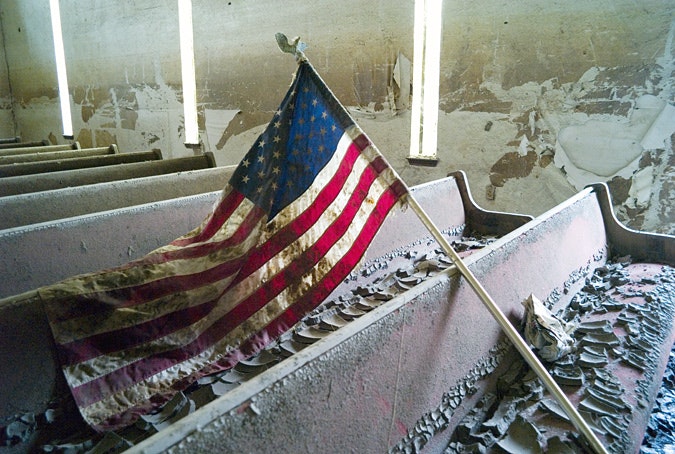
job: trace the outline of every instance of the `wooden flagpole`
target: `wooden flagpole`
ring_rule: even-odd
[[[573,425],[582,433],[593,450],[598,454],[604,454],[608,452],[587,423],[582,417],[546,369],[515,328],[460,257],[409,191],[407,201],[423,223],[445,252],[452,260],[464,278],[468,281],[472,288],[505,332],[507,336],[528,364],[534,371],[561,406],[570,419]]]
[[[477,295],[505,332],[507,336],[528,364],[534,371],[568,416],[573,424],[583,435],[594,452],[598,454],[609,454],[590,427],[564,393],[515,328],[461,258],[454,250],[438,228],[412,195],[408,187],[391,166],[387,163],[397,179],[404,185],[407,195],[406,199],[408,203],[444,251],[452,260],[462,275],[469,283]],[[280,49],[284,52],[293,54],[298,63],[305,62],[311,65],[304,54],[305,45],[298,36],[289,42],[285,35],[278,32],[275,36]],[[386,162],[385,157],[378,152]]]

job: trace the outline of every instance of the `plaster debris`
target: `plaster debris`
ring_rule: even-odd
[[[675,106],[667,103],[662,109],[642,139],[641,142],[642,147],[646,150],[664,148],[664,140],[672,134],[675,130],[674,122],[675,118]]]
[[[393,104],[391,105],[395,106],[395,111],[404,110],[408,109],[410,107],[410,103],[412,74],[412,63],[406,56],[399,52],[392,74],[392,79],[395,84]]]
[[[82,421],[70,394],[64,394],[61,400],[57,400],[44,415],[23,414],[10,421],[0,423],[0,443],[14,446],[29,442],[36,436],[50,443],[42,446],[43,451],[94,452],[120,452],[165,428],[216,398],[227,393],[286,358],[291,356],[400,294],[451,266],[451,260],[438,249],[430,249],[429,244],[435,244],[431,237],[427,237],[366,263],[348,279],[350,291],[323,303],[293,328],[255,356],[241,361],[232,369],[201,378],[155,412],[144,416],[133,425],[115,432],[97,434]],[[478,365],[461,386],[447,395],[443,408],[443,414],[450,415],[466,396],[476,391],[470,383],[493,372],[508,345],[504,344],[493,349],[494,355]],[[460,237],[466,226],[462,225],[445,229],[443,233],[456,239],[452,244],[462,257],[493,242],[494,237]],[[449,417],[442,416],[440,411],[427,415],[427,429],[419,425],[416,433],[432,434],[432,428],[448,423]],[[252,404],[247,408],[258,416],[262,411]],[[400,266],[393,271],[390,266]],[[358,285],[350,285],[358,280]]]
[[[523,303],[525,310],[525,325],[524,329],[525,337],[529,344],[536,349],[540,357],[546,361],[556,361],[571,352],[574,341],[568,333],[572,328],[566,323],[558,318],[547,309],[540,300],[531,294]]]
[[[675,419],[672,414],[675,414],[675,351],[671,351],[668,364],[664,374],[663,382],[656,399],[656,404],[651,416],[641,450],[644,454],[653,454],[667,452],[675,448]]]
[[[569,282],[585,281],[582,289],[562,302],[569,301],[558,316],[567,323],[573,322],[576,327],[572,335],[577,348],[567,356],[549,364],[552,368],[552,374],[584,418],[602,440],[608,451],[617,453],[633,451],[639,446],[642,434],[640,422],[649,408],[656,384],[654,379],[664,344],[673,337],[669,332],[675,310],[674,290],[675,269],[653,264],[630,264],[628,258],[621,258],[579,275],[571,275]],[[565,413],[544,389],[540,381],[521,358],[509,358],[509,369],[497,371],[500,376],[494,389],[484,382],[485,376],[477,375],[471,385],[474,392],[485,389],[485,395],[477,394],[472,407],[464,398],[457,404],[466,407],[465,416],[457,423],[437,424],[423,434],[413,430],[389,452],[421,452],[432,437],[449,427],[454,427],[445,452],[551,452],[582,453],[587,451],[581,438]],[[671,406],[655,412],[642,448],[645,453],[657,452],[672,441],[672,399],[662,398],[663,404]],[[553,291],[546,300],[546,306],[555,307],[567,292]],[[660,396],[672,394],[672,374],[666,373]],[[609,345],[584,345],[589,336],[607,337]],[[424,425],[424,416],[414,427]],[[503,351],[497,361],[502,361]]]
[[[518,147],[518,154],[521,156],[526,156],[528,153],[528,148],[529,142],[526,136],[523,136]]]

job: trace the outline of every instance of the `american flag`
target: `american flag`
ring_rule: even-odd
[[[404,200],[407,189],[307,61],[301,62],[290,88],[274,117],[235,171],[212,212],[198,228],[137,260],[113,269],[71,278],[38,291],[46,309],[64,373],[83,418],[98,431],[111,430],[131,424],[138,416],[154,410],[202,376],[227,369],[255,353],[289,329],[324,300],[357,265],[389,211]]]

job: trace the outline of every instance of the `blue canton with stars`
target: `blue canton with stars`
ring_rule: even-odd
[[[301,62],[292,85],[270,123],[241,162],[230,180],[232,186],[255,204],[268,211],[268,219],[272,219],[276,214],[298,197],[311,185],[316,176],[329,161],[334,153],[345,129],[352,123],[347,113],[309,64]]]

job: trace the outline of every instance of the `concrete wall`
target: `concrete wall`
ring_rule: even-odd
[[[7,138],[15,136],[15,126],[12,112],[11,93],[9,82],[9,76],[5,49],[4,40],[0,43],[0,138]],[[4,29],[3,24],[4,20],[2,11],[0,8],[0,39],[4,34]]]
[[[412,60],[413,2],[330,0],[243,1],[200,0],[193,5],[195,52],[201,136],[207,150],[214,151],[219,164],[235,164],[241,158],[282,98],[295,66],[293,59],[277,50],[274,32],[301,36],[310,46],[305,52],[344,105],[360,107],[355,118],[411,186],[458,169],[466,170],[479,204],[492,209],[539,214],[578,191],[553,162],[560,132],[566,128],[594,122],[631,123],[641,95],[653,95],[666,105],[673,105],[673,36],[675,28],[675,3],[665,0],[597,0],[582,2],[531,0],[508,2],[453,0],[444,2],[439,133],[439,165],[432,169],[408,166],[409,114],[405,111],[393,112],[387,95],[398,54]],[[177,2],[173,0],[78,1],[60,0],[75,136],[84,147],[117,143],[122,151],[159,147],[167,158],[194,153],[184,147],[180,77]],[[18,132],[26,139],[61,139],[48,1],[28,0],[0,4]],[[672,143],[666,127],[656,145],[638,150],[648,156],[619,175],[593,175],[604,182],[619,177],[610,186],[625,206],[624,217],[638,227],[663,228],[672,218],[669,212],[649,213],[649,208],[673,198],[668,178],[661,177],[672,172]],[[633,185],[633,175],[646,167],[651,177],[640,182],[658,185],[656,200],[646,200]]]

